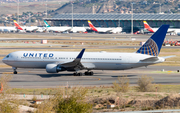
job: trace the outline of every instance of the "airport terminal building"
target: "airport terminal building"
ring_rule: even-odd
[[[176,28],[180,28],[180,14],[150,14],[146,13],[142,14],[120,14],[116,13],[116,14],[111,13],[107,14],[108,13],[101,14],[103,13],[93,14],[82,14],[84,13],[73,14],[69,13],[67,14],[58,14],[56,15],[52,18],[48,18],[44,19],[47,21],[51,21],[51,25],[54,26],[72,26],[72,18],[73,20],[73,26],[83,26],[88,27],[88,22],[86,21],[90,20],[93,23],[95,27],[122,27],[124,32],[130,32],[131,30],[131,20],[133,19],[134,32],[140,29],[144,28],[143,21],[144,20],[146,20],[151,27],[159,27],[163,24],[169,24],[170,26],[171,27]]]

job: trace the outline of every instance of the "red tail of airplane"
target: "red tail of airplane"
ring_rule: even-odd
[[[98,31],[93,25],[91,22],[91,21],[88,20],[89,27],[94,31],[98,32]]]
[[[146,21],[143,21],[145,29],[147,29],[149,31],[154,33],[154,30],[150,27]]]
[[[23,28],[19,26],[19,25],[14,19],[14,23],[17,29],[22,30],[23,30]]]

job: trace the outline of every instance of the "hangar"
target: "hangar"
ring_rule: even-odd
[[[106,13],[90,14],[77,13],[72,15],[72,13],[67,13],[69,14],[58,14],[51,18],[45,18],[46,21],[51,21],[51,25],[54,26],[72,26],[72,16],[73,18],[73,26],[83,26],[88,27],[88,23],[87,20],[89,20],[93,23],[95,27],[122,27],[124,32],[130,32],[131,30],[131,26],[132,14],[126,14],[110,13]],[[144,28],[143,21],[144,20],[146,20],[151,27],[159,27],[163,24],[168,24],[173,28],[180,28],[180,14],[160,14],[156,13],[156,14],[147,13],[139,14],[135,13],[134,15],[133,13],[133,20],[134,32],[140,29]]]

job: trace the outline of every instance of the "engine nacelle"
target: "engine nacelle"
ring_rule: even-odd
[[[58,64],[47,64],[46,67],[46,72],[49,73],[58,73],[60,71],[65,71],[66,69],[62,67],[57,65]]]

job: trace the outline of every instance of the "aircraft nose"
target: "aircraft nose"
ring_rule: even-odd
[[[7,60],[5,56],[2,60],[3,63],[6,63]]]

